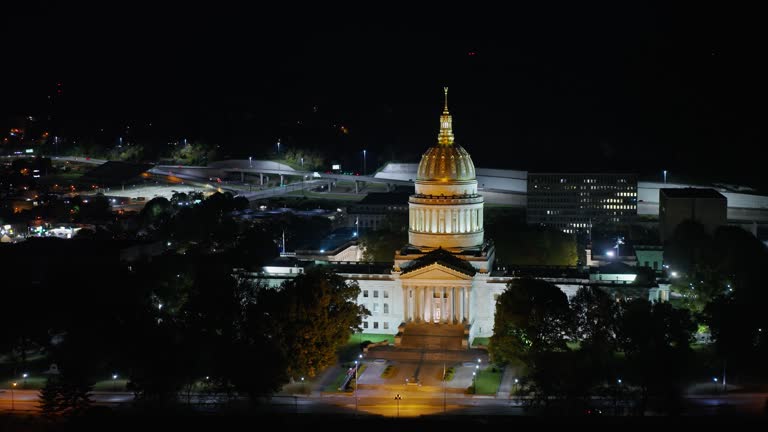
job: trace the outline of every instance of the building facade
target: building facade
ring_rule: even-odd
[[[527,211],[527,220],[529,224],[555,227],[567,233],[589,232],[595,224],[622,224],[634,222],[637,215],[637,175],[624,173],[614,174],[601,173],[597,174],[577,173],[529,173],[527,185],[528,202]]]
[[[725,196],[713,189],[696,188],[659,189],[659,232],[662,242],[668,240],[673,234],[676,227],[685,220],[691,220],[701,223],[710,234],[718,227],[727,224],[727,200]]]

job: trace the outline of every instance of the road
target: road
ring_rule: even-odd
[[[379,390],[359,391],[357,397],[350,393],[338,394],[326,394],[314,396],[275,396],[266,404],[256,409],[268,412],[297,413],[353,413],[397,417],[411,417],[425,415],[524,415],[522,406],[514,399],[479,396],[475,397],[457,394],[424,393],[409,391],[405,387],[402,392],[390,392],[384,397]],[[746,394],[712,395],[693,396],[685,398],[686,404],[685,415],[764,415],[768,393],[748,393]],[[12,395],[10,389],[0,390],[0,411],[10,411],[13,405],[14,410],[20,412],[38,412],[38,390],[15,390]],[[134,396],[132,392],[95,392],[91,394],[94,405],[113,406],[132,403]],[[191,402],[203,411],[214,411],[220,401],[210,397],[192,395]],[[612,400],[606,399],[596,403],[606,407],[606,413],[612,404]],[[402,397],[399,403],[395,400],[396,393]]]

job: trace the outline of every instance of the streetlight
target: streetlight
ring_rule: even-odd
[[[252,168],[252,156],[249,156],[249,168]]]
[[[277,153],[279,156],[280,148],[280,139],[278,139],[277,144]]]
[[[717,377],[713,377],[712,380],[714,384],[715,394],[719,393],[718,392],[718,387],[717,382],[718,384],[718,379]]]
[[[667,181],[667,170],[663,170],[663,176],[664,182],[666,185]]]
[[[395,398],[397,405],[397,416],[399,419],[399,401],[403,398],[399,395],[401,394],[396,394]]]
[[[364,149],[363,152],[364,157],[363,162],[364,162],[363,167],[363,174],[365,177],[366,173],[366,160],[367,150]]]
[[[11,399],[12,405],[11,410],[15,410],[15,404],[14,395],[14,391],[17,385],[16,381],[12,383],[11,392]]]
[[[113,382],[114,386],[114,391],[117,391],[118,386],[117,384],[118,374],[113,374],[112,377]]]
[[[355,384],[354,388],[355,402],[355,407],[356,413],[357,415],[358,407],[358,396],[357,392],[358,370],[358,364],[359,364],[358,360],[355,360]]]

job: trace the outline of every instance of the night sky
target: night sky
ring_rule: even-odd
[[[3,30],[5,67],[1,81],[3,121],[29,114],[44,115],[57,82],[64,84],[59,115],[70,134],[87,134],[100,127],[118,134],[125,125],[153,124],[153,133],[171,139],[189,136],[223,145],[229,156],[265,155],[279,138],[287,145],[319,148],[350,165],[359,164],[362,149],[368,149],[368,167],[390,159],[414,162],[436,139],[444,85],[451,86],[449,97],[457,140],[470,152],[477,166],[534,170],[634,171],[661,178],[660,170],[694,176],[718,170],[718,180],[762,182],[760,150],[765,142],[765,52],[759,12],[723,3],[715,7],[700,3],[684,11],[625,5],[611,8],[565,9],[549,5],[538,10],[509,6],[506,11],[484,16],[468,13],[440,23],[438,19],[371,22],[372,15],[335,17],[332,10],[309,20],[284,11],[219,10],[212,17],[155,14],[150,10],[106,11],[97,19],[81,10],[43,4],[6,15]]]

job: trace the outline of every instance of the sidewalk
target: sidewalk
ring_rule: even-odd
[[[511,396],[514,389],[516,374],[512,367],[508,366],[504,368],[504,372],[496,395],[497,398],[508,398]]]

